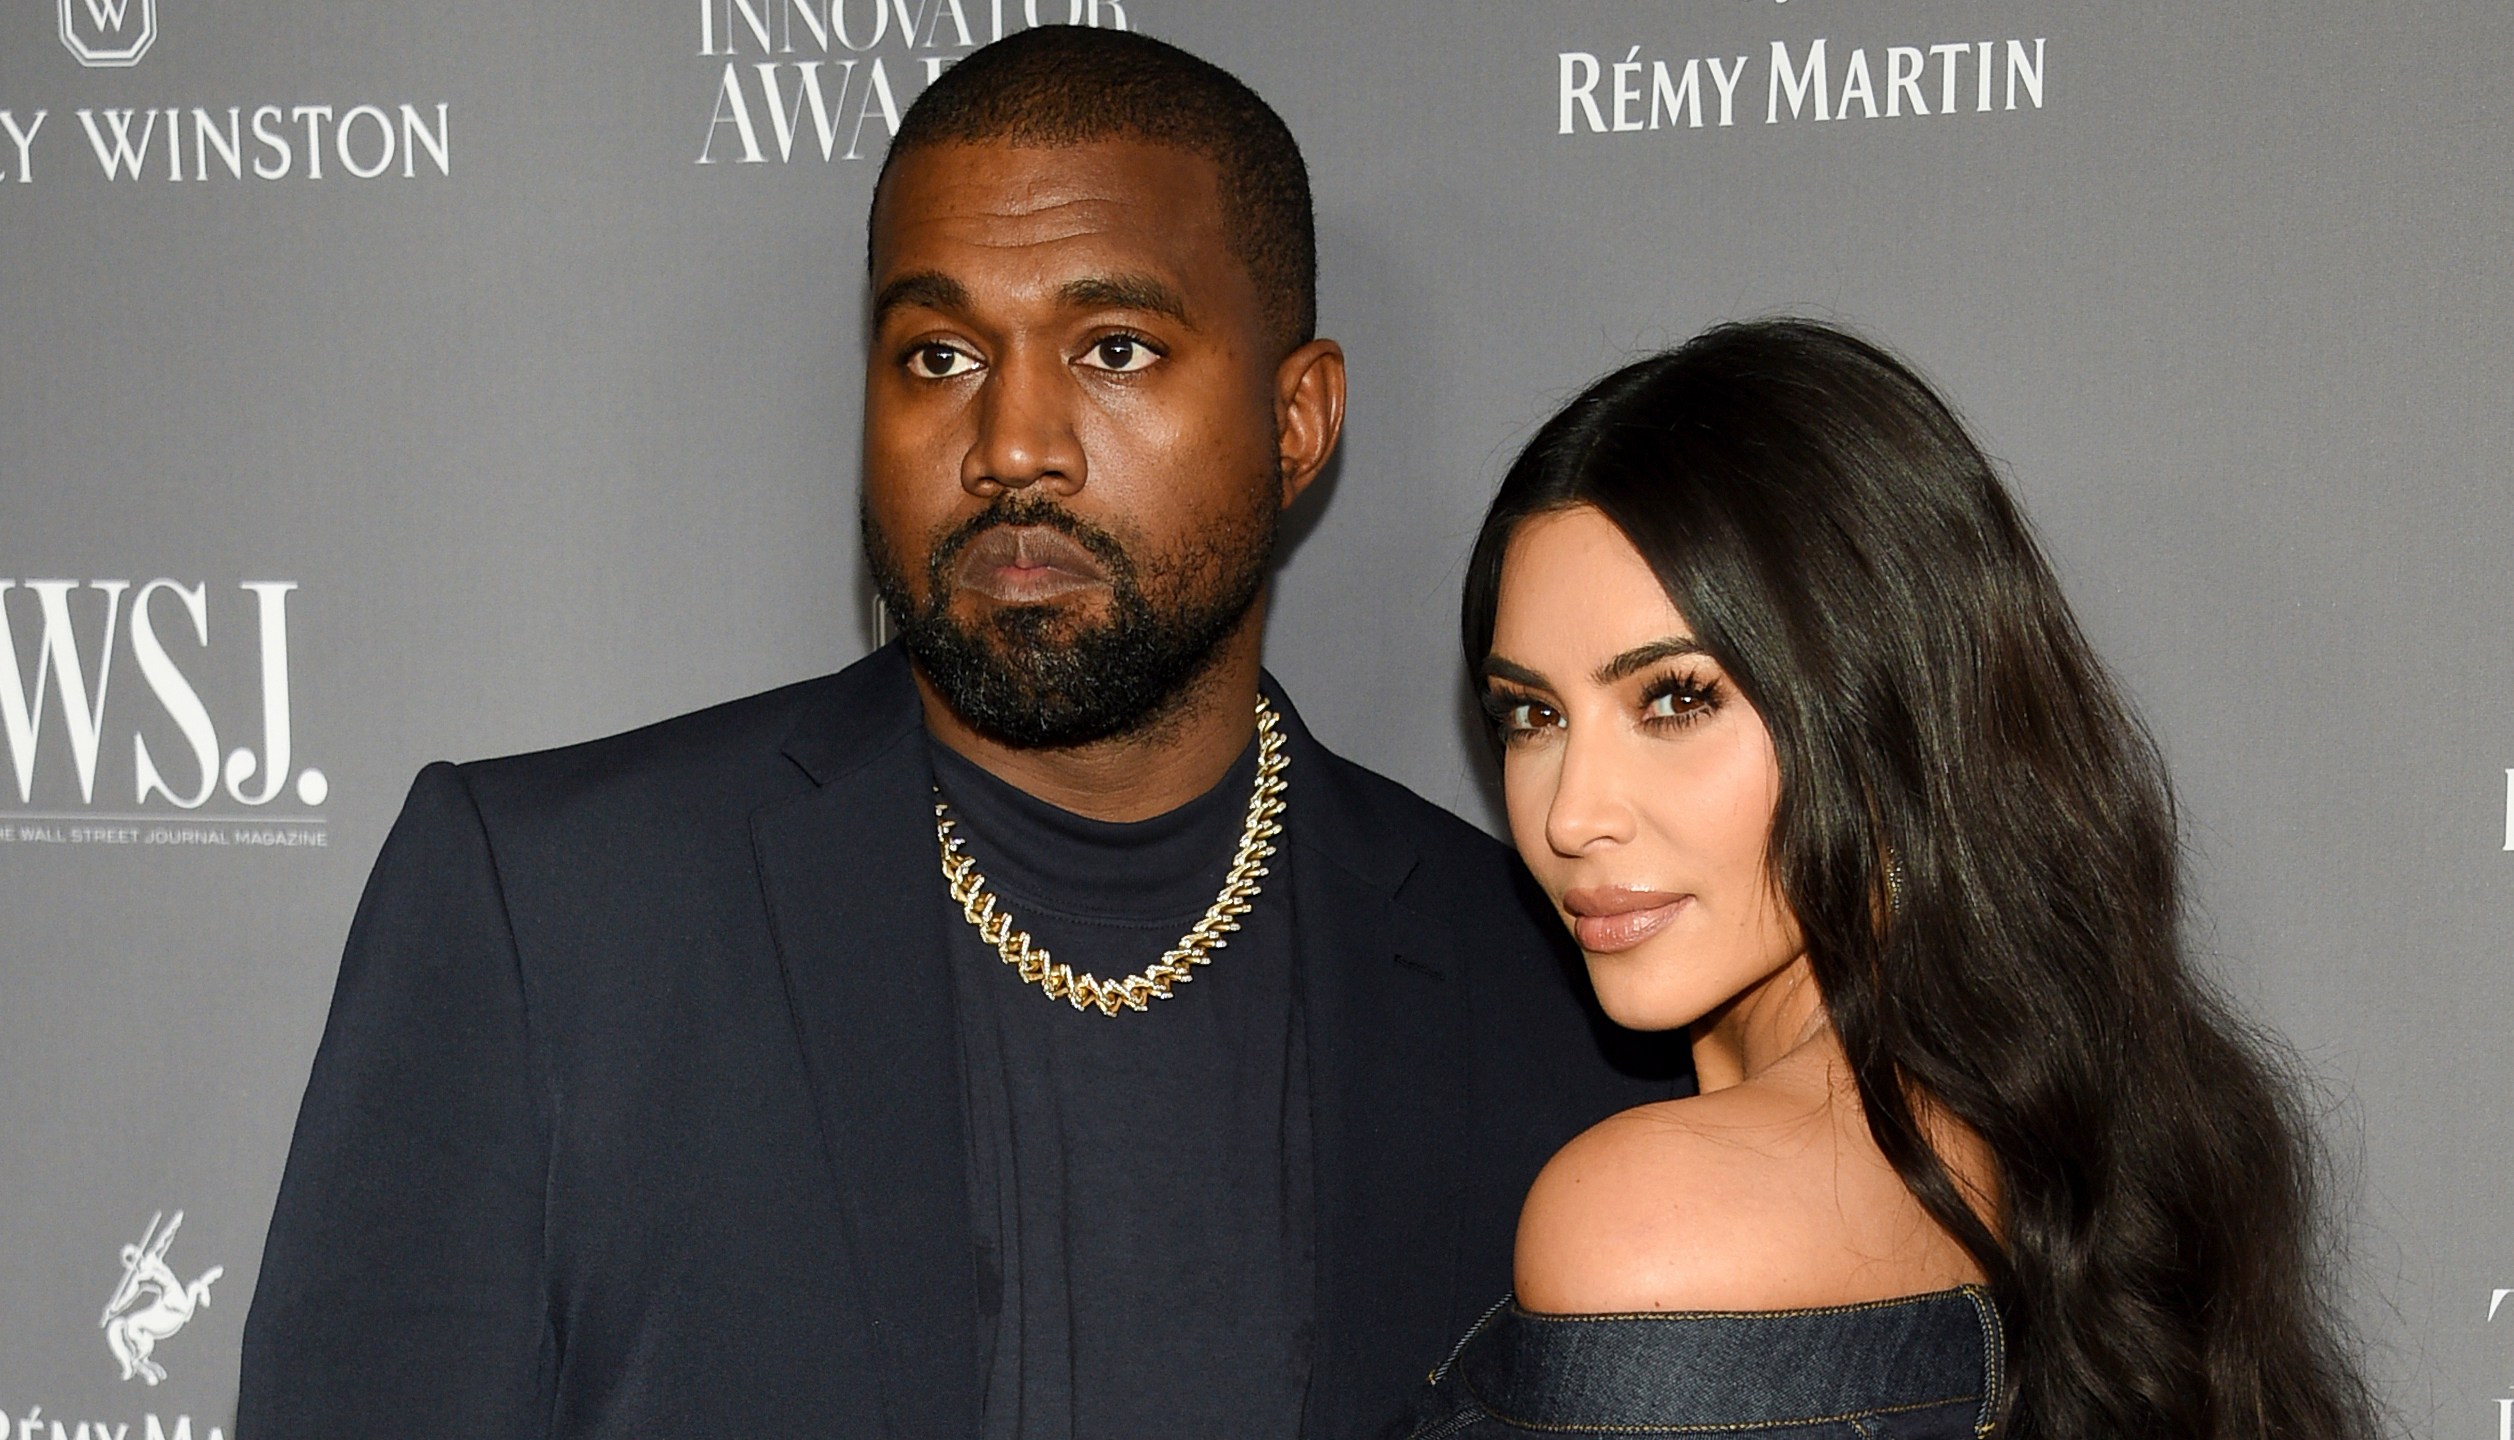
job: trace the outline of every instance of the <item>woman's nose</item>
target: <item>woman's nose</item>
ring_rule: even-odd
[[[1591,853],[1598,848],[1631,841],[1634,834],[1634,812],[1629,800],[1628,778],[1612,738],[1573,727],[1563,737],[1557,780],[1546,822],[1546,841],[1559,855],[1574,856]]]

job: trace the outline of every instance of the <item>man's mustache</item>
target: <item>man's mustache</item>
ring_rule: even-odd
[[[950,573],[960,556],[981,534],[999,527],[1041,527],[1062,533],[1086,550],[1105,568],[1114,588],[1124,594],[1134,582],[1134,567],[1131,555],[1114,535],[1045,499],[1024,495],[1001,495],[934,543],[929,555],[930,602],[939,608],[950,587]]]

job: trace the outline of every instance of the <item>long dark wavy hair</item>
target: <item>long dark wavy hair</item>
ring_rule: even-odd
[[[1954,413],[1910,368],[1863,340],[1810,321],[1726,325],[1602,379],[1546,424],[1509,471],[1475,544],[1462,610],[1471,673],[1490,655],[1504,548],[1522,519],[1573,506],[1594,506],[1633,543],[1701,642],[1763,716],[1782,776],[1768,849],[1877,1145],[1920,1203],[1981,1265],[2007,1328],[2010,1384],[2001,1433],[2013,1440],[2365,1440],[2379,1425],[2330,1294],[2315,1158],[2279,1046],[2231,1013],[2184,956],[2175,809],[2159,754],[2088,645],[2020,512]],[[1934,1113],[1969,1125],[1996,1160],[1992,1211],[1978,1216],[1926,1134]]]

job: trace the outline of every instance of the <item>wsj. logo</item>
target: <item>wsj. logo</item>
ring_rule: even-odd
[[[64,45],[84,66],[106,68],[134,66],[150,47],[157,35],[155,0],[57,0],[60,36]]]
[[[290,581],[247,581],[237,587],[253,597],[258,616],[263,729],[261,750],[238,746],[220,759],[220,735],[201,690],[169,652],[166,637],[183,635],[202,648],[211,641],[209,587],[160,578],[133,589],[131,581],[0,580],[0,731],[5,731],[19,803],[34,804],[49,698],[56,698],[81,804],[93,804],[114,668],[127,608],[129,650],[165,720],[190,753],[189,767],[154,749],[136,724],[130,729],[135,801],[142,806],[160,798],[183,810],[199,810],[223,787],[231,801],[251,808],[269,804],[290,786],[292,736],[287,595],[298,587]],[[306,806],[321,806],[328,794],[328,779],[311,766],[293,776],[295,797]],[[72,593],[83,589],[79,611],[103,611],[96,638],[82,644]],[[23,665],[13,617],[37,621],[31,666]],[[14,599],[21,590],[33,596],[32,606]],[[86,654],[96,656],[91,679]]]
[[[153,1217],[139,1244],[122,1246],[123,1277],[105,1307],[101,1324],[125,1382],[138,1377],[153,1386],[165,1379],[168,1372],[151,1357],[157,1343],[177,1333],[189,1322],[197,1308],[209,1302],[209,1286],[223,1275],[222,1266],[213,1266],[186,1286],[164,1258],[184,1217],[180,1209],[168,1220],[162,1211]]]

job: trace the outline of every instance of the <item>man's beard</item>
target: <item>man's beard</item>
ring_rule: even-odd
[[[1167,716],[1247,616],[1266,582],[1279,527],[1276,487],[1268,486],[1246,513],[1219,520],[1177,555],[1150,565],[1136,559],[1114,535],[1033,494],[1009,492],[931,543],[926,559],[926,601],[921,607],[912,600],[895,547],[865,506],[861,521],[866,562],[879,594],[912,657],[962,720],[997,742],[1021,748],[1069,747],[1147,730]],[[1049,604],[1005,605],[974,625],[952,615],[954,562],[977,535],[1001,525],[1051,527],[1086,548],[1108,573],[1110,614],[1100,620],[1076,620],[1067,607]]]

